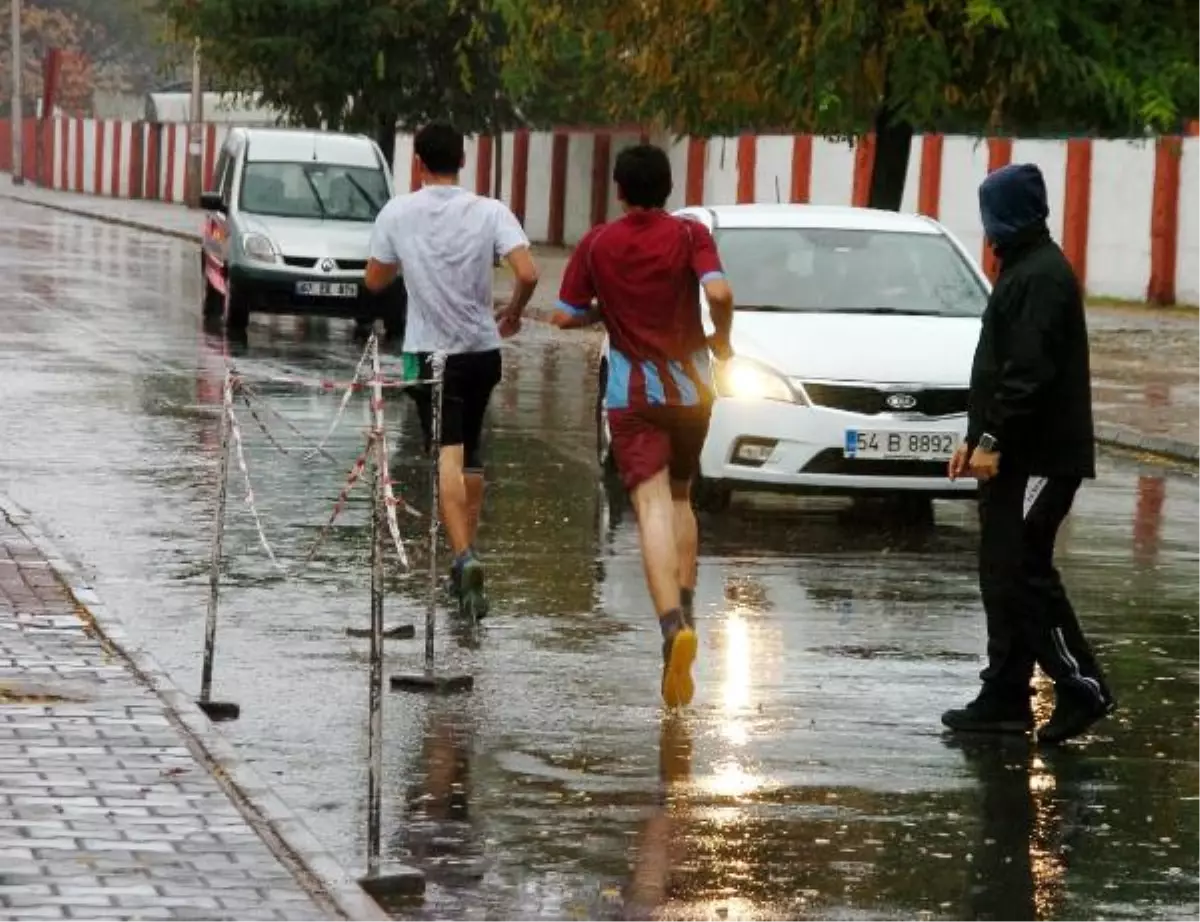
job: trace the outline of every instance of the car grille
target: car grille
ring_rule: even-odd
[[[841,449],[829,448],[818,453],[802,468],[801,473],[808,474],[895,477],[946,477],[947,463],[942,461],[884,460],[870,460],[846,458]]]
[[[284,256],[284,263],[289,266],[298,268],[311,269],[316,269],[320,259],[313,257]],[[338,271],[365,271],[367,260],[336,260]]]
[[[963,414],[967,412],[967,388],[921,388],[905,389],[901,388],[883,389],[871,386],[833,384],[818,382],[800,381],[801,385],[813,405],[866,415],[901,412],[936,417]],[[907,408],[888,407],[887,398],[898,394],[908,395],[915,400],[915,405]]]

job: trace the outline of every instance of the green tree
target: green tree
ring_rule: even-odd
[[[448,119],[468,133],[512,124],[515,116],[502,92],[499,51],[504,37],[503,20],[480,0],[234,0],[165,0],[167,11],[183,35],[201,37],[205,64],[216,74],[225,90],[257,94],[262,103],[282,111],[290,120],[301,125],[364,132],[374,136],[391,162],[396,128],[409,128],[433,119]]]
[[[632,4],[603,0],[496,0],[511,30],[506,62],[507,80],[519,100],[540,99],[539,116],[561,114],[584,101],[591,119],[647,122],[683,134],[734,134],[749,130],[799,131],[849,138],[874,130],[877,144],[870,204],[898,209],[914,130],[1041,134],[1141,135],[1148,130],[1173,130],[1198,111],[1198,15],[1195,0],[913,0],[642,0]]]

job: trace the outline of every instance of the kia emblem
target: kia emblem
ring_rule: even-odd
[[[326,258],[321,261],[320,266],[321,270],[327,273],[333,272],[336,268],[336,264],[332,259]]]
[[[888,396],[885,402],[888,407],[895,410],[909,410],[914,408],[917,403],[917,399],[912,395],[905,393],[896,393]]]

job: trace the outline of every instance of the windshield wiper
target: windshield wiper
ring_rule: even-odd
[[[909,308],[889,307],[871,307],[869,308],[826,308],[823,312],[834,313],[888,315],[941,316],[938,312],[921,311]]]
[[[816,309],[792,307],[787,307],[776,305],[763,305],[753,304],[749,305],[741,304],[735,304],[735,311],[774,313],[792,313],[803,312]]]
[[[302,169],[301,171],[306,181],[310,187],[320,213],[320,217],[323,221],[327,216],[327,211],[317,186],[309,172]]]
[[[348,173],[343,173],[346,179],[368,204],[375,213],[380,212],[381,206],[361,183],[353,176]]]

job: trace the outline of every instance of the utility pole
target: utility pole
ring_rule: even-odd
[[[199,208],[203,181],[203,96],[201,82],[201,42],[198,36],[193,43],[191,97],[186,172],[187,202],[188,208]]]
[[[23,184],[23,122],[22,85],[21,0],[10,0],[11,8],[11,49],[12,71],[11,133],[12,143],[12,182],[17,185]]]

